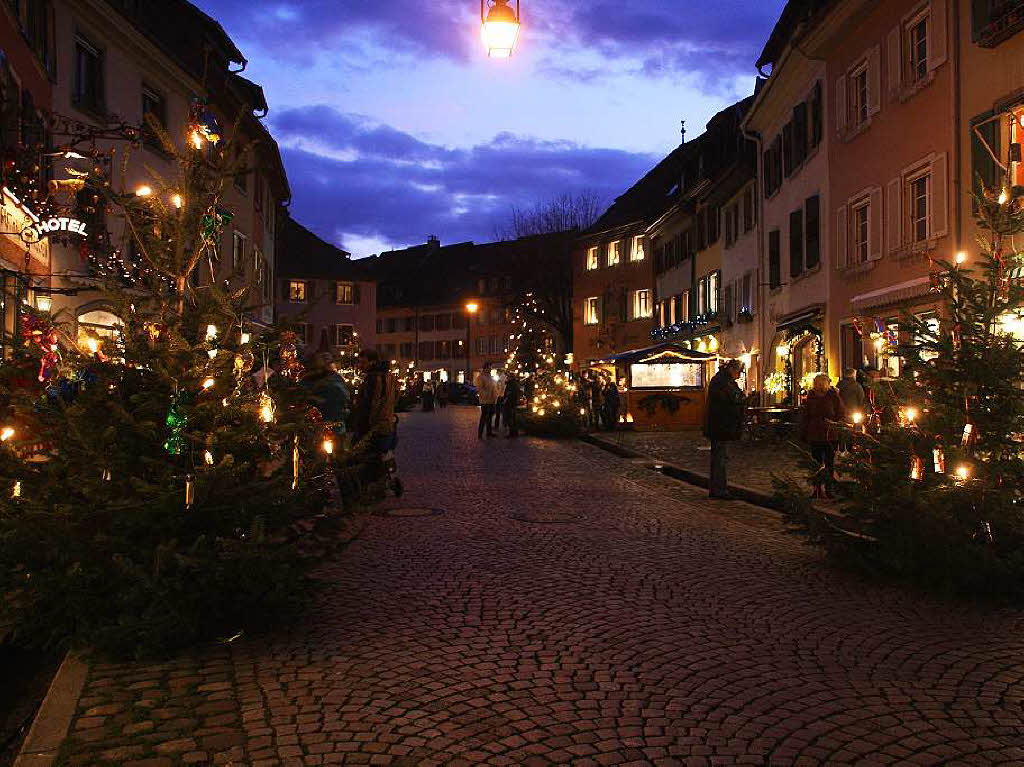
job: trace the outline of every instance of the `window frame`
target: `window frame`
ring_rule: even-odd
[[[584,299],[584,306],[583,325],[592,326],[600,324],[600,296],[592,296]]]
[[[932,237],[932,225],[931,221],[933,202],[932,174],[930,165],[926,165],[906,175],[904,183],[904,193],[907,200],[907,208],[909,224],[909,243],[912,247],[926,244]],[[914,187],[923,182],[924,189],[923,199],[924,205],[924,213],[922,218],[917,216],[916,205],[920,199]],[[918,237],[918,225],[923,222],[924,228],[924,237]]]
[[[926,81],[929,76],[929,55],[932,44],[932,28],[930,8],[930,3],[926,5],[902,23],[900,43],[902,47],[900,73],[903,85],[914,86]],[[918,50],[914,37],[914,31],[923,25],[924,29],[924,54],[920,61],[915,60]]]
[[[586,271],[597,271],[600,267],[599,249],[598,246],[592,246],[587,249],[586,256]]]
[[[103,48],[93,43],[90,38],[77,29],[73,37],[74,51],[71,99],[73,106],[80,111],[99,116],[105,109],[106,102],[105,95],[105,57]],[[84,101],[83,82],[79,79],[82,75],[81,59],[79,53],[79,48],[92,55],[95,60],[94,80],[92,84],[95,98],[91,103]]]
[[[289,303],[301,304],[307,302],[307,282],[304,280],[297,280],[289,279]]]
[[[864,265],[870,261],[871,247],[871,205],[870,194],[850,203],[850,208],[851,254],[856,257],[848,260],[848,265],[855,267]],[[863,223],[858,219],[863,211]],[[863,239],[860,239],[861,227],[863,227]],[[860,256],[863,249],[863,257]]]
[[[241,232],[237,230],[232,230],[232,268],[235,272],[244,265],[245,253],[245,244],[247,237]]]
[[[867,125],[870,120],[870,86],[869,61],[867,57],[852,67],[847,77],[848,83],[848,111],[849,123],[848,130],[853,131],[860,129]],[[863,89],[859,84],[863,77]]]
[[[355,302],[355,283],[350,281],[335,280],[335,305],[353,306]],[[347,288],[348,300],[344,300],[344,293]]]
[[[606,247],[606,265],[610,267],[618,265],[621,263],[621,239],[609,241]]]
[[[641,235],[634,235],[631,240],[630,262],[639,262],[645,260],[645,253],[643,240],[645,236]]]
[[[146,120],[146,115],[152,113],[163,129],[167,130],[167,100],[165,95],[145,81],[141,85],[141,98],[143,122],[142,136],[144,145],[151,150],[155,150],[161,153],[166,153],[158,135],[151,131]],[[147,98],[158,105],[158,110],[156,111],[146,109]]]
[[[637,320],[653,318],[653,307],[651,299],[651,290],[648,288],[633,290],[633,319]]]

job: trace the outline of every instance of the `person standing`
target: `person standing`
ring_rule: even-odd
[[[500,393],[497,382],[492,374],[492,366],[486,362],[477,376],[477,384],[478,394],[481,410],[478,428],[478,438],[483,438],[485,429],[488,437],[494,437],[494,411]]]
[[[863,417],[866,401],[866,396],[863,386],[857,381],[857,370],[853,368],[847,368],[844,372],[843,378],[838,385],[838,395],[842,403],[848,423],[853,413],[860,412]],[[848,450],[850,446],[850,437],[848,432],[841,435],[839,446],[840,451]]]
[[[601,424],[601,416],[603,409],[603,377],[600,373],[595,373],[590,384],[590,417],[591,427],[595,429],[599,428]]]
[[[509,372],[507,376],[503,397],[504,419],[508,432],[508,438],[514,438],[518,437],[518,409],[521,396],[521,391],[518,379],[514,372]]]
[[[618,387],[614,379],[610,378],[604,388],[603,397],[603,412],[605,423],[605,428],[610,431],[615,431],[618,423],[619,418],[620,400]]]
[[[495,432],[500,431],[501,422],[503,413],[504,392],[505,384],[505,379],[503,375],[495,369],[491,374],[495,381],[498,391],[497,397],[494,408],[494,421],[493,428]]]
[[[435,399],[434,394],[434,384],[430,381],[425,381],[423,386],[422,397],[422,410],[425,412],[433,412]]]
[[[373,481],[383,475],[384,470],[383,455],[392,448],[395,438],[395,405],[397,397],[397,378],[391,374],[387,361],[380,360],[378,353],[372,349],[364,349],[359,352],[358,366],[364,377],[360,385],[350,417],[350,422],[353,439],[351,452],[353,459],[362,463],[364,479]]]
[[[450,393],[448,381],[441,381],[438,385],[436,392],[436,398],[439,409],[443,410],[447,408]]]
[[[800,425],[800,438],[810,446],[812,455],[820,466],[813,479],[813,498],[832,498],[832,487],[834,483],[834,461],[838,438],[838,430],[836,424],[844,418],[845,412],[840,396],[832,386],[827,374],[821,373],[814,378],[812,389],[808,394],[802,407]]]
[[[711,442],[709,490],[709,498],[728,500],[732,498],[728,490],[727,473],[729,443],[741,439],[746,398],[736,382],[743,373],[743,363],[736,359],[731,359],[722,366],[709,383],[705,434]]]

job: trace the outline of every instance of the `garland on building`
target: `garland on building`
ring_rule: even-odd
[[[904,364],[897,378],[876,383],[870,393],[878,416],[852,428],[853,448],[840,466],[840,518],[813,508],[803,487],[780,485],[791,521],[811,542],[823,545],[833,558],[872,573],[883,572],[940,588],[1020,599],[1024,592],[1024,500],[1024,397],[1020,396],[1024,369],[1024,288],[1012,276],[1024,259],[1014,240],[1024,232],[1024,200],[1003,191],[981,195],[977,201],[985,241],[980,255],[935,263],[934,291],[939,302],[939,322],[909,315],[902,319],[904,342],[897,347]]]

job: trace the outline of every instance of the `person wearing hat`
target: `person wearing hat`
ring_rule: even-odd
[[[746,397],[736,382],[742,374],[744,367],[739,359],[731,359],[724,363],[709,383],[705,433],[711,444],[709,490],[709,498],[727,500],[732,498],[728,490],[727,478],[728,448],[729,443],[740,439],[744,422]]]

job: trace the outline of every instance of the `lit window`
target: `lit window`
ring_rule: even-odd
[[[908,82],[913,83],[924,79],[928,71],[928,40],[927,17],[919,17],[907,27],[905,38],[908,54],[907,60],[908,68]]]
[[[865,202],[853,208],[853,251],[855,263],[867,263],[869,256],[869,232],[870,210],[869,202]]]
[[[707,313],[707,278],[705,277],[698,280],[697,301],[697,313],[702,315]]]
[[[643,235],[632,237],[632,243],[630,259],[632,261],[641,261],[645,258],[643,239]]]
[[[608,244],[607,259],[608,266],[613,266],[619,264],[621,259],[621,241],[613,241]]]
[[[348,346],[352,344],[354,340],[354,327],[350,324],[339,324],[335,326],[335,335],[334,344],[337,346]]]
[[[584,324],[589,325],[595,325],[599,323],[600,319],[600,297],[588,297],[586,301],[584,309]]]
[[[910,220],[910,229],[913,242],[917,243],[927,241],[929,233],[928,218],[929,188],[930,174],[924,174],[909,181]]]
[[[652,308],[650,290],[646,289],[634,291],[633,314],[636,319],[648,318],[652,317]]]
[[[596,246],[587,249],[587,270],[595,270],[599,268],[599,262],[598,249]]]
[[[350,282],[340,282],[336,282],[336,304],[345,305],[350,305],[354,303],[354,285]]]
[[[708,314],[714,315],[718,313],[719,307],[720,272],[712,272],[708,277],[708,291],[707,300]]]
[[[302,281],[289,281],[289,301],[293,303],[302,303],[306,301],[306,283]]]

